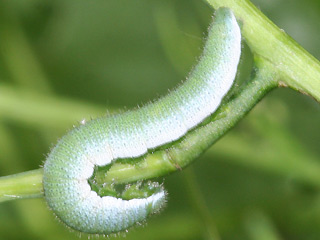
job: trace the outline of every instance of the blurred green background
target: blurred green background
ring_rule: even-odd
[[[98,0],[94,1],[74,0],[63,0],[47,1],[36,0],[22,1],[0,1],[0,176],[8,175],[38,168],[53,145],[67,130],[84,118],[88,119],[103,115],[108,110],[130,108],[149,101],[165,93],[184,79],[199,55],[213,10],[202,0]],[[286,239],[320,239],[320,107],[313,99],[288,89],[278,89],[269,94],[246,118],[193,164],[185,170],[166,177],[165,185],[169,193],[167,206],[162,213],[149,219],[146,225],[130,230],[126,235],[127,240],[136,239]],[[0,204],[0,239],[79,239],[79,235],[64,227],[54,216],[43,199],[29,199]],[[316,0],[255,0],[254,2],[267,16],[288,33],[316,57],[320,60],[320,2]],[[252,57],[244,43],[239,79],[247,79],[252,65]]]

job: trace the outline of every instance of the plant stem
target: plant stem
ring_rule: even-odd
[[[254,78],[243,86],[240,91],[234,99],[223,105],[219,109],[210,120],[207,124],[200,126],[187,134],[181,139],[168,146],[163,151],[163,148],[148,154],[137,164],[117,162],[108,170],[102,168],[95,171],[95,181],[100,184],[105,183],[123,183],[162,176],[171,172],[182,169],[188,165],[197,157],[207,149],[247,114],[259,101],[263,96],[274,88],[277,84],[278,75],[271,71],[272,67],[270,64],[260,59],[257,59],[258,69]]]
[[[279,86],[288,86],[296,90],[309,95],[316,99],[319,103],[320,99],[320,62],[305,50],[294,40],[282,30],[280,29],[272,22],[248,0],[205,0],[215,8],[224,7],[231,8],[236,16],[243,24],[241,31],[244,38],[254,54],[266,59],[282,74],[282,78],[279,81]]]
[[[215,8],[226,6],[232,9],[237,17],[243,22],[242,33],[251,49],[256,56],[257,72],[255,77],[239,90],[238,94],[230,101],[222,105],[214,115],[208,119],[207,123],[198,127],[179,140],[169,145],[156,149],[154,153],[147,153],[137,164],[117,162],[108,170],[102,168],[95,172],[95,182],[100,183],[125,183],[162,176],[187,166],[245,116],[263,96],[277,86],[288,86],[311,96],[320,102],[320,63],[285,33],[277,27],[268,19],[248,0],[206,0]],[[18,198],[30,198],[42,196],[42,169],[32,171],[0,178],[0,202]]]
[[[43,188],[42,183],[43,169],[38,169],[34,170],[17,174],[12,175],[4,177],[0,177],[0,202],[11,200],[19,199],[34,198],[43,197]]]
[[[257,71],[255,77],[239,89],[238,94],[233,99],[222,105],[216,113],[207,119],[206,124],[200,126],[187,134],[181,139],[171,144],[167,145],[155,150],[154,153],[149,153],[136,161],[132,160],[127,163],[120,161],[114,163],[109,170],[102,167],[95,171],[94,180],[97,184],[110,183],[126,183],[163,176],[175,171],[180,170],[188,165],[222,136],[248,113],[260,100],[263,96],[276,87],[278,77],[277,73],[271,71],[272,67],[269,63],[257,58]],[[43,169],[36,170],[0,178],[0,202],[20,198],[30,198],[41,197],[43,194],[42,179]]]

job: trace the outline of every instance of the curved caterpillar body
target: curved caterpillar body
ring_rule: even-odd
[[[50,153],[44,165],[44,176],[43,181],[45,196],[48,204],[60,219],[69,226],[82,232],[108,234],[124,230],[145,218],[150,214],[158,210],[165,201],[165,193],[162,189],[146,198],[126,200],[109,196],[99,197],[95,191],[91,190],[88,180],[93,174],[94,166],[104,166],[119,158],[134,158],[147,153],[148,149],[152,149],[180,138],[188,131],[200,123],[217,109],[222,99],[232,85],[235,77],[240,56],[241,46],[241,36],[239,27],[231,10],[225,8],[217,10],[214,22],[210,28],[208,37],[201,59],[188,78],[183,84],[166,96],[153,103],[138,109],[112,116],[93,120],[72,130],[60,140]]]

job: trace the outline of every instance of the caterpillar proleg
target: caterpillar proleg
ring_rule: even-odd
[[[241,50],[241,36],[239,27],[231,9],[222,8],[217,10],[213,23],[210,28],[202,56],[186,81],[180,86],[155,102],[146,105],[141,108],[115,115],[96,119],[75,128],[61,138],[48,156],[44,166],[44,176],[43,181],[45,197],[49,206],[62,221],[70,227],[79,231],[87,233],[108,234],[125,230],[136,223],[144,220],[147,216],[161,208],[165,201],[165,192],[161,186],[148,197],[126,200],[112,196],[100,196],[89,186],[88,179],[92,176],[95,166],[105,166],[118,159],[125,158],[134,158],[144,155],[150,150],[179,139],[196,126],[215,111],[232,85],[235,78]]]

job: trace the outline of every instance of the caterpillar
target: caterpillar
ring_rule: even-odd
[[[125,230],[138,222],[142,221],[151,214],[159,210],[165,204],[166,194],[161,185],[151,184],[152,191],[146,197],[127,199],[115,196],[100,196],[92,188],[88,181],[94,171],[95,166],[107,166],[118,159],[129,158],[137,158],[158,147],[176,140],[183,136],[215,111],[234,82],[241,51],[241,32],[231,9],[221,8],[216,11],[214,20],[208,31],[208,35],[203,52],[198,63],[184,83],[165,96],[140,108],[114,115],[95,119],[73,129],[59,140],[48,156],[45,162],[43,182],[45,198],[49,206],[63,223],[72,228],[81,232],[96,234],[110,234]]]

